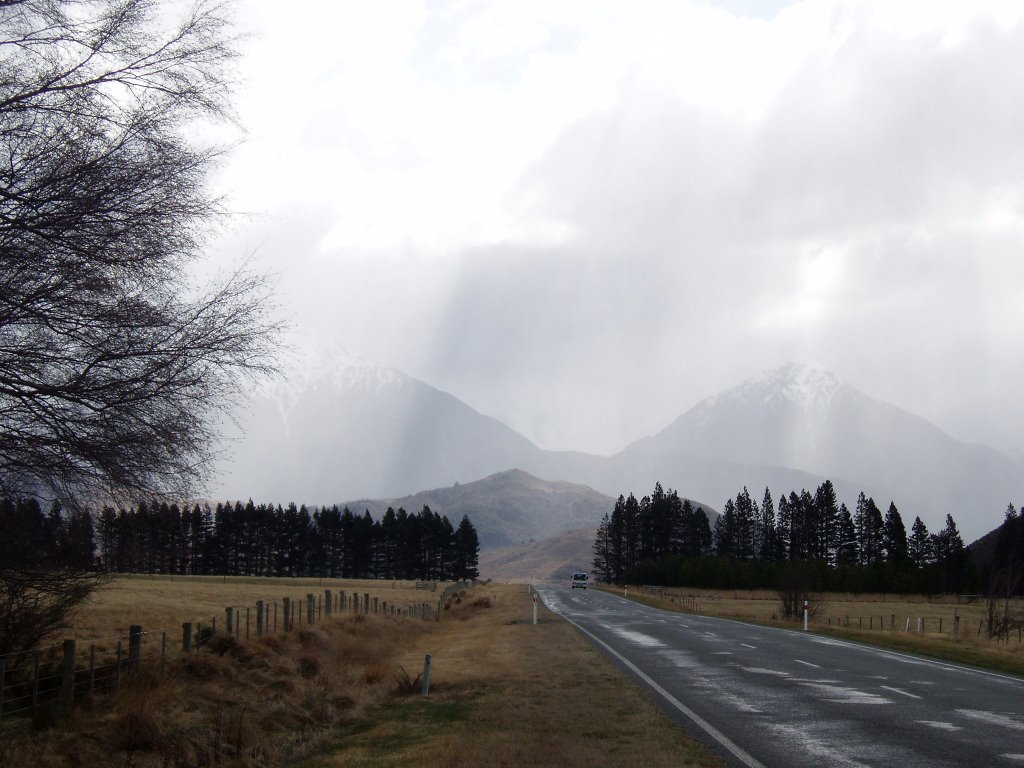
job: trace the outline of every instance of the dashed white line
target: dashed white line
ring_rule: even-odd
[[[962,728],[951,723],[940,721],[936,721],[918,720],[917,723],[941,730],[952,732],[963,730]]]
[[[820,665],[815,664],[798,659],[794,659],[795,662],[807,666],[820,669]]]
[[[966,709],[956,709],[956,713],[968,718],[997,725],[1014,730],[1024,731],[1024,723],[1020,720],[1012,718],[1002,714],[992,712]]]
[[[744,643],[740,643],[741,646],[751,649],[756,649],[756,646],[751,645]]]
[[[921,699],[922,697],[918,695],[893,687],[884,685],[880,685],[879,687],[886,690],[914,699]]]

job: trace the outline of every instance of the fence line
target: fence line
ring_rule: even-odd
[[[374,615],[439,621],[450,597],[479,582],[473,580],[448,584],[435,602],[396,604],[366,592],[326,589],[323,594],[307,593],[302,600],[285,597],[278,601],[257,600],[254,605],[226,606],[222,615],[183,623],[179,629],[163,628],[146,631],[140,625],[130,625],[127,634],[90,638],[88,645],[74,638],[46,648],[0,655],[0,718],[33,713],[43,706],[70,708],[76,700],[84,696],[120,691],[125,674],[144,665],[164,673],[170,656],[180,657],[197,651],[214,637],[230,637],[239,642],[290,631],[299,627],[313,625],[334,617]]]

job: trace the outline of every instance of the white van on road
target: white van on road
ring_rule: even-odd
[[[574,589],[578,587],[585,589],[587,588],[588,576],[586,572],[575,571],[572,575],[571,580],[571,588]]]

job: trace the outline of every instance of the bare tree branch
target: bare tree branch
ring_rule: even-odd
[[[271,290],[266,279],[243,267],[212,286],[194,286],[186,275],[224,211],[207,189],[206,178],[223,153],[220,148],[195,146],[184,139],[184,130],[195,118],[229,118],[230,66],[236,55],[224,6],[200,0],[168,33],[163,6],[154,0],[25,0],[0,3],[0,493],[50,495],[71,504],[100,494],[120,499],[194,492],[204,480],[216,442],[215,417],[229,412],[247,380],[272,372],[277,322],[267,309]]]

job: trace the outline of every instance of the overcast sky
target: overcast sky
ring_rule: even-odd
[[[217,177],[233,208],[257,214],[216,244],[219,258],[235,259],[255,251],[257,267],[277,272],[281,298],[299,335],[327,337],[354,354],[389,364],[453,394],[545,446],[608,453],[662,427],[702,398],[786,361],[817,362],[868,394],[929,418],[953,436],[1013,449],[1024,432],[1024,6],[1017,2],[594,2],[337,2],[315,5],[247,0],[241,7],[241,26],[255,35],[245,46],[237,108],[248,135]]]

